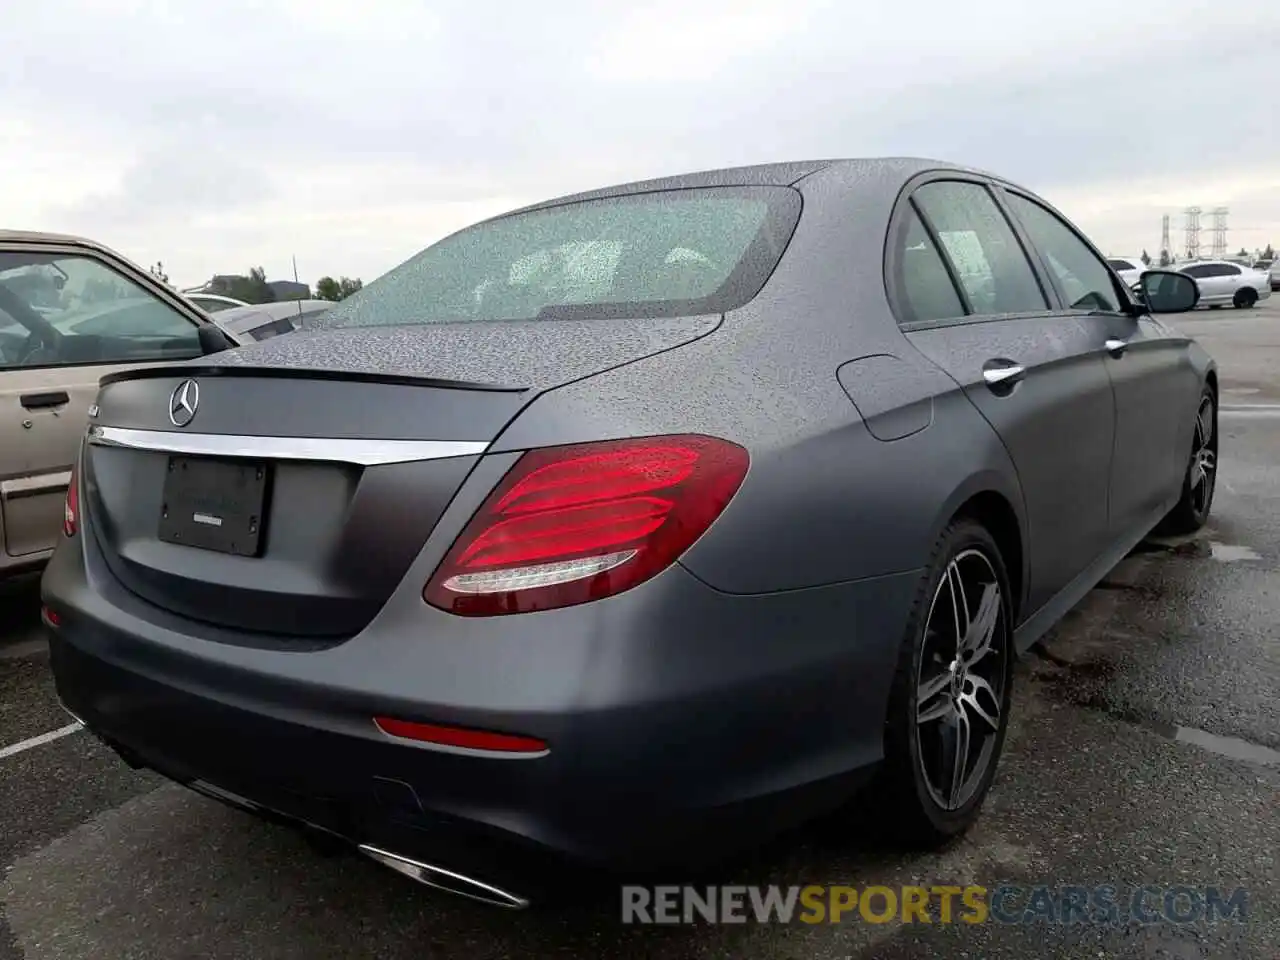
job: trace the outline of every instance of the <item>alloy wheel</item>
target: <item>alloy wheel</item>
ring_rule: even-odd
[[[1010,641],[1000,581],[990,560],[980,549],[968,549],[951,559],[936,589],[930,605],[917,677],[916,722],[917,757],[924,783],[935,804],[947,811],[960,810],[978,792],[995,758],[1001,727],[1006,685],[1009,681],[1007,648]]]
[[[1216,476],[1216,437],[1214,429],[1214,404],[1211,397],[1207,396],[1202,399],[1195,423],[1193,450],[1189,478],[1192,505],[1197,514],[1202,515],[1208,510],[1213,493]]]

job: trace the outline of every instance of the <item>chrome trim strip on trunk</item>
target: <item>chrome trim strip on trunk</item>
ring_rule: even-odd
[[[481,454],[489,448],[489,442],[375,439],[287,437],[210,434],[147,430],[93,425],[88,429],[87,440],[90,444],[185,455],[199,455],[261,459],[339,462],[364,466],[432,460]]]
[[[0,498],[6,501],[52,493],[61,493],[70,485],[71,471],[60,472],[21,477],[0,481]]]

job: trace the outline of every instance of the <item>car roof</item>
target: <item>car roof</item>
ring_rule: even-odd
[[[238,305],[249,305],[244,301],[223,295],[204,292],[189,292],[182,295],[190,299],[208,299],[226,303],[230,303]]]
[[[629,182],[559,197],[536,203],[490,218],[494,220],[532,211],[572,203],[658,191],[733,186],[793,186],[806,178],[822,171],[841,170],[851,173],[864,172],[904,181],[919,173],[935,170],[945,170],[967,173],[1005,182],[1010,182],[993,173],[944,161],[910,157],[878,157],[794,161],[712,169],[647,180]]]
[[[0,242],[72,244],[107,250],[113,252],[102,244],[81,236],[48,232],[5,229],[0,229]]]

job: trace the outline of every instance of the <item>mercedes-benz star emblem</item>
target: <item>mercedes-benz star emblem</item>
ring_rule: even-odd
[[[180,384],[171,394],[169,402],[169,418],[176,427],[184,427],[194,419],[199,405],[199,387],[196,381],[189,379]]]

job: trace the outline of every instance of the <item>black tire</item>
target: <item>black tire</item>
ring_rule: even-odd
[[[891,689],[885,732],[885,758],[868,796],[897,845],[917,849],[937,848],[965,832],[975,821],[996,772],[1007,728],[1014,662],[1011,599],[1008,577],[998,546],[988,531],[975,520],[962,517],[953,521],[937,540],[910,612]],[[976,551],[986,559],[999,590],[998,622],[994,632],[999,634],[999,649],[990,652],[1002,675],[997,730],[986,733],[971,775],[977,784],[962,804],[950,809],[938,801],[920,758],[933,755],[921,731],[944,730],[951,719],[917,722],[921,709],[918,695],[927,648],[945,647],[936,631],[926,631],[938,599],[948,592],[944,582],[952,563]],[[978,762],[987,764],[978,778]],[[939,750],[938,760],[945,765],[945,754]],[[930,665],[940,662],[930,654]]]
[[[1160,525],[1157,532],[1172,535],[1183,535],[1196,532],[1204,526],[1209,517],[1216,488],[1218,443],[1217,399],[1212,389],[1206,386],[1202,392],[1196,415],[1197,422],[1193,430],[1192,448],[1184,475],[1181,498]],[[1203,473],[1204,487],[1202,490],[1197,481],[1197,464]],[[1204,436],[1205,428],[1201,422],[1207,423],[1208,437]],[[1209,457],[1206,461],[1204,453],[1207,449]],[[1206,462],[1210,468],[1205,470]]]
[[[1247,309],[1253,307],[1258,301],[1258,293],[1252,288],[1245,287],[1237,291],[1233,299],[1233,305],[1238,309]]]

